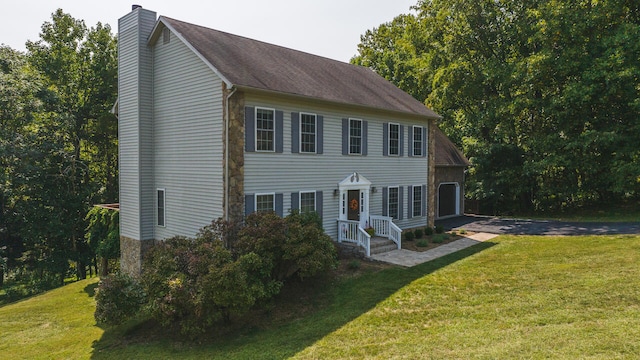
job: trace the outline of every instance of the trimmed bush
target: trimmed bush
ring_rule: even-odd
[[[416,229],[414,232],[415,238],[417,239],[421,239],[423,236],[423,230],[421,229]]]
[[[353,260],[352,260],[347,264],[347,268],[351,270],[357,270],[360,268],[361,264],[359,260],[355,259]]]
[[[137,314],[141,309],[146,300],[146,295],[140,283],[134,279],[126,275],[120,274],[112,274],[101,279],[95,296],[96,302],[96,308],[94,316],[98,324],[116,325],[123,323]]]
[[[426,239],[422,239],[416,242],[416,246],[421,247],[427,247],[429,244],[427,240]]]
[[[436,225],[438,226],[435,226],[435,232],[438,234],[442,234],[444,232],[444,228],[440,225]]]
[[[444,241],[449,239],[449,236],[446,234],[438,234],[434,236],[432,240],[433,243],[443,243]]]
[[[425,235],[429,236],[433,235],[434,231],[434,229],[432,227],[428,226],[424,228],[424,231]]]
[[[410,231],[408,231],[407,233],[406,231],[405,237],[405,241],[413,241],[415,237],[414,232]]]

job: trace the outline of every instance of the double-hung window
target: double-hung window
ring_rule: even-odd
[[[165,226],[166,213],[165,196],[165,189],[157,189],[157,225],[160,226]]]
[[[400,154],[400,124],[388,123],[388,154],[391,156],[396,156]]]
[[[422,186],[414,186],[413,188],[413,192],[412,207],[413,217],[418,217],[422,216],[422,200],[423,196],[422,191]]]
[[[256,151],[272,152],[276,149],[274,147],[275,123],[275,110],[263,108],[256,108],[255,118],[256,120]]]
[[[423,138],[423,127],[421,126],[413,126],[413,137],[412,141],[413,145],[412,148],[413,156],[423,156],[422,152],[424,139]]]
[[[299,201],[300,207],[300,213],[305,213],[312,212],[316,211],[316,194],[313,190],[309,192],[300,192],[300,203]]]
[[[388,207],[388,213],[387,211],[388,216],[398,220],[399,216],[399,187],[388,187],[388,199],[387,203]]]
[[[275,204],[274,197],[275,197],[273,193],[269,194],[255,194],[255,210],[258,212],[262,212],[275,211]]]
[[[362,154],[362,120],[358,119],[349,119],[349,154]]]
[[[316,153],[317,151],[316,142],[317,144],[317,116],[314,114],[300,113],[300,153]]]

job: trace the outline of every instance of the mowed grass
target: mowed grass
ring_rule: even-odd
[[[284,320],[274,317],[193,342],[170,335],[160,335],[155,329],[122,327],[99,329],[92,318],[94,306],[90,289],[95,280],[79,282],[34,298],[0,308],[0,354],[8,358],[148,358],[273,359],[290,358],[311,359],[362,358],[390,359],[531,358],[591,358],[595,359],[640,358],[640,236],[596,236],[562,237],[502,236],[493,240],[431,262],[408,269],[392,268],[342,280],[317,296],[317,302],[304,300],[298,306],[295,298],[285,306],[303,310],[304,315],[290,317]]]
[[[86,359],[91,357],[93,342],[99,339],[103,334],[103,330],[95,325],[93,314],[95,310],[94,291],[98,278],[76,282],[31,298],[0,307],[0,358],[7,359]]]

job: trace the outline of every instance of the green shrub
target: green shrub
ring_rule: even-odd
[[[444,232],[444,228],[440,225],[436,225],[438,226],[435,226],[435,232],[438,234],[442,234]]]
[[[428,240],[424,239],[422,239],[416,242],[416,246],[421,247],[427,247],[429,245]]]
[[[468,232],[464,229],[460,229],[459,232],[459,234],[463,235],[467,233]]]
[[[415,236],[413,231],[408,231],[407,233],[406,231],[405,237],[405,241],[413,241]]]
[[[443,243],[444,241],[449,239],[449,236],[446,234],[438,234],[434,236],[432,240],[433,243]]]
[[[114,274],[103,277],[99,283],[96,295],[96,308],[94,316],[98,324],[116,325],[124,322],[136,315],[141,309],[146,300],[146,296],[140,283],[134,279],[126,275],[120,274]]]
[[[415,238],[417,239],[421,239],[423,236],[423,230],[421,229],[416,229],[414,232]]]
[[[434,231],[434,229],[432,227],[428,226],[424,228],[424,231],[425,235],[429,236],[433,235]]]
[[[355,259],[353,260],[352,260],[347,264],[347,268],[351,270],[357,270],[360,268],[361,264],[359,260]]]

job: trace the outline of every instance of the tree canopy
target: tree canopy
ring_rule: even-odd
[[[52,16],[52,20],[43,24],[38,42],[27,42],[27,54],[2,46],[0,52],[0,247],[6,247],[8,269],[23,269],[22,273],[31,274],[41,282],[59,285],[74,267],[79,278],[84,278],[87,265],[94,261],[96,254],[84,236],[87,225],[86,214],[94,203],[117,202],[117,120],[109,111],[116,99],[117,75],[116,41],[108,25],[98,24],[91,28],[58,9]]]
[[[640,2],[628,0],[612,0],[567,2],[550,0],[424,0],[417,3],[412,14],[403,15],[364,34],[353,62],[373,69],[442,115],[441,128],[462,148],[473,164],[468,179],[468,196],[483,200],[488,212],[518,212],[539,211],[615,201],[640,195],[640,74]]]

